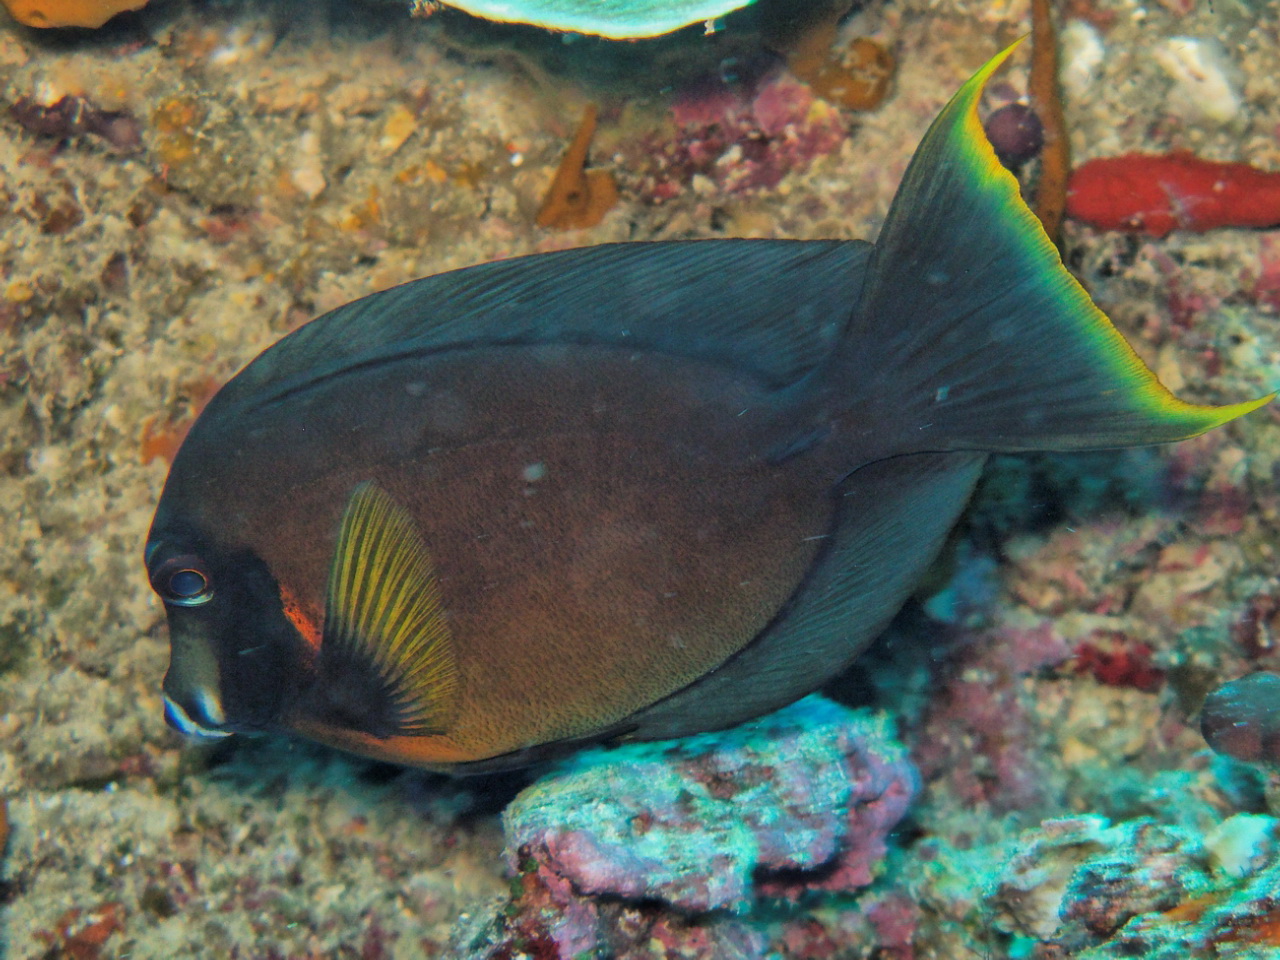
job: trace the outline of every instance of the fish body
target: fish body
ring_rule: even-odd
[[[759,455],[782,425],[771,392],[754,377],[711,364],[615,347],[560,345],[449,351],[387,363],[304,390],[269,410],[245,412],[255,428],[237,432],[238,455],[200,473],[209,484],[182,510],[218,532],[223,549],[253,551],[280,584],[291,584],[299,618],[321,633],[334,539],[317,544],[317,531],[337,531],[352,490],[371,482],[410,515],[431,556],[439,589],[446,598],[460,689],[455,721],[435,747],[454,757],[578,735],[619,720],[710,670],[761,631],[802,581],[831,522],[830,481],[811,457],[784,471]],[[308,700],[309,707],[351,726],[381,732],[377,718]],[[572,676],[580,695],[566,698],[563,682]],[[424,414],[405,417],[405,397]],[[347,438],[335,452],[332,437]]]
[[[1007,51],[970,80],[934,124],[913,161],[878,242],[709,241],[613,245],[505,261],[424,279],[347,305],[295,332],[257,358],[213,399],[176,455],[146,548],[149,577],[168,608],[172,657],[164,688],[170,723],[197,735],[284,728],[369,756],[458,772],[519,765],[593,741],[675,736],[730,725],[802,697],[845,666],[889,621],[934,557],[966,502],[988,452],[1120,446],[1192,437],[1266,401],[1211,408],[1182,403],[1164,389],[1066,272],[980,133],[975,105],[983,83]]]

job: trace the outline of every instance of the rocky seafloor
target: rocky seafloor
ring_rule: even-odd
[[[1279,800],[1270,773],[1209,753],[1196,728],[1199,703],[1218,682],[1279,664],[1280,411],[1274,405],[1199,439],[1159,450],[996,459],[944,558],[887,636],[838,682],[819,699],[725,739],[572,760],[556,770],[461,781],[354,760],[309,744],[267,737],[192,748],[163,725],[159,686],[168,655],[163,613],[142,572],[141,547],[175,440],[212,389],[279,336],[320,312],[399,281],[496,257],[615,240],[722,236],[873,237],[909,155],[935,111],[974,68],[1028,26],[1026,3],[953,0],[868,2],[844,28],[892,48],[899,66],[889,97],[877,111],[856,114],[817,98],[766,50],[751,10],[716,33],[619,47],[470,23],[449,11],[412,19],[397,4],[171,1],[122,18],[98,33],[42,34],[0,21],[0,785],[9,824],[0,874],[0,956],[43,957],[702,957],[855,958],[1280,956]],[[1075,158],[1179,150],[1280,171],[1280,11],[1265,1],[1078,0],[1062,5],[1065,108]],[[1188,399],[1220,403],[1255,396],[1280,384],[1280,232],[1227,230],[1154,239],[1066,225],[1064,258],[1164,382]],[[549,231],[534,220],[566,141],[587,103],[600,104],[592,164],[613,171],[620,198],[595,228]],[[1025,61],[1002,80],[1021,91]]]

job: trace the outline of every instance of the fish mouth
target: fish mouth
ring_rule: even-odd
[[[233,731],[223,727],[222,709],[216,700],[205,691],[200,691],[196,695],[189,710],[166,693],[163,698],[165,720],[169,726],[185,736],[198,739],[218,739],[231,736]]]

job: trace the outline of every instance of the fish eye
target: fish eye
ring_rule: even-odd
[[[185,555],[165,561],[152,577],[152,587],[169,604],[180,606],[197,606],[205,603],[213,597],[213,590],[210,578],[196,557]]]
[[[167,586],[170,596],[184,600],[189,600],[207,592],[208,582],[204,575],[193,569],[182,569],[174,572],[169,578]]]

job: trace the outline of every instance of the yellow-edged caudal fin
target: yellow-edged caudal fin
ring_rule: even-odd
[[[1219,407],[1182,402],[1164,387],[1065,267],[1032,211],[1023,202],[1016,179],[1001,166],[982,129],[976,109],[986,81],[1017,47],[1017,42],[994,57],[960,89],[935,120],[913,158],[874,249],[863,294],[849,326],[846,372],[879,394],[895,420],[896,452],[969,449],[992,451],[1103,448],[1166,442],[1195,436],[1259,407],[1274,396]]]
[[[457,697],[459,679],[440,593],[427,548],[407,511],[373,483],[364,483],[353,492],[342,519],[328,583],[323,634],[317,660],[317,682],[309,707],[322,721],[382,737],[445,732]]]

